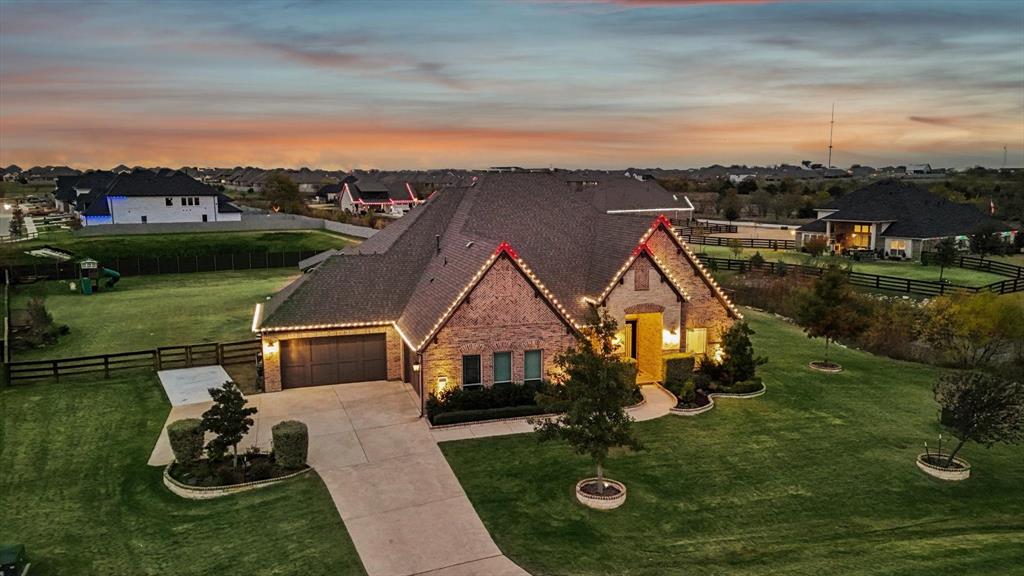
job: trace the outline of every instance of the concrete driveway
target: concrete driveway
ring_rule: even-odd
[[[483,525],[425,423],[418,415],[418,402],[412,390],[402,383],[381,381],[288,390],[249,397],[251,403],[259,408],[256,422],[245,443],[270,448],[272,425],[289,418],[306,422],[310,433],[309,462],[324,480],[369,576],[403,576],[419,574],[446,576],[485,574],[497,576],[528,574],[502,555]],[[174,407],[167,423],[182,417],[192,416],[205,410],[208,403]],[[156,465],[168,462],[173,458],[163,434],[149,463]]]

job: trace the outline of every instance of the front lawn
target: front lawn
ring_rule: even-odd
[[[824,256],[812,261],[808,254],[792,251],[773,251],[769,249],[757,249],[745,248],[739,259],[748,259],[758,251],[767,262],[779,261],[794,264],[826,267],[832,262],[843,266],[852,266],[853,271],[871,274],[883,275],[916,280],[939,281],[940,269],[936,266],[925,266],[915,261],[903,261],[881,260],[870,262],[858,262],[849,258]],[[943,279],[954,284],[970,286],[981,286],[1008,279],[1006,276],[980,271],[949,266],[944,272]],[[691,245],[691,249],[698,253],[704,252],[713,257],[735,259],[736,257],[728,247]]]
[[[970,443],[961,454],[973,464],[972,477],[964,483],[943,483],[920,472],[913,461],[927,440],[934,449],[938,430],[931,386],[939,370],[839,348],[833,356],[846,370],[837,376],[811,372],[805,365],[821,356],[821,341],[809,341],[798,329],[764,314],[748,312],[757,352],[771,358],[762,371],[768,394],[751,400],[719,399],[711,412],[692,418],[671,415],[636,425],[646,452],[613,456],[607,466],[607,476],[625,482],[629,491],[626,505],[613,512],[591,511],[574,502],[573,483],[594,473],[590,462],[562,444],[540,444],[530,435],[442,443],[443,451],[501,551],[533,574],[811,574],[1019,574],[1024,563],[1024,446],[986,449]]]
[[[162,575],[167,574],[363,574],[360,561],[325,486],[315,473],[274,487],[206,502],[187,501],[169,492],[161,482],[162,469],[145,465],[170,408],[153,374],[143,374],[108,380],[35,384],[0,390],[0,502],[4,513],[0,526],[0,542],[25,544],[32,561],[32,574]]]
[[[55,247],[72,253],[81,258],[90,257],[110,267],[115,266],[115,259],[167,257],[233,253],[264,252],[320,251],[343,248],[355,240],[324,231],[308,230],[290,231],[222,232],[94,236],[85,236],[66,231],[46,233],[35,239],[16,243],[0,244],[0,262],[7,264],[48,264],[55,260],[28,255],[24,252],[46,246]]]
[[[124,277],[115,287],[87,296],[69,290],[66,282],[47,282],[17,287],[12,296],[12,309],[25,308],[31,295],[45,295],[48,309],[57,323],[69,325],[71,331],[53,346],[12,353],[14,360],[36,360],[154,349],[159,346],[232,341],[253,338],[250,328],[255,304],[274,294],[296,276],[296,269],[283,269]]]

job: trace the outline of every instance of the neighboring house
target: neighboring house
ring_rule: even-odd
[[[21,173],[21,177],[25,178],[30,185],[38,185],[50,183],[56,183],[57,177],[68,176],[78,176],[82,174],[82,171],[65,166],[52,166],[38,167],[38,166]]]
[[[933,168],[928,164],[910,164],[906,166],[905,171],[906,175],[911,176],[916,176],[927,175],[931,173]]]
[[[364,213],[373,212],[394,215],[402,215],[423,201],[417,198],[410,183],[404,182],[397,182],[390,184],[385,184],[370,175],[360,175],[355,177],[354,181],[347,179],[342,185],[339,203],[342,210],[352,213]]]
[[[987,225],[1008,233],[1010,228],[986,215],[970,205],[956,203],[931,193],[910,183],[891,179],[881,181],[848,193],[823,208],[817,208],[818,219],[797,229],[800,244],[815,236],[826,237],[832,251],[841,253],[852,250],[869,250],[890,258],[911,259],[919,258],[922,251],[929,251],[943,238],[952,237],[965,243],[968,235]]]
[[[22,169],[18,166],[14,164],[12,164],[0,170],[0,173],[3,181],[12,181],[17,179],[22,173]]]
[[[241,211],[215,189],[196,180],[179,171],[165,169],[158,172],[140,170],[116,175],[105,190],[91,192],[88,205],[82,213],[82,225],[194,222],[241,221]]]
[[[66,212],[81,212],[96,197],[103,194],[118,174],[111,171],[92,171],[79,176],[60,176],[56,181],[54,194],[55,206],[58,210]]]
[[[646,194],[648,183],[617,175],[606,175],[581,191],[557,173],[485,173],[472,186],[448,188],[362,243],[328,257],[255,311],[253,327],[262,336],[265,390],[389,379],[410,382],[422,399],[449,387],[472,387],[549,378],[556,371],[555,356],[574,342],[574,334],[586,323],[591,304],[607,311],[619,324],[619,353],[635,359],[644,379],[660,379],[664,355],[683,352],[696,356],[715,353],[723,332],[740,314],[662,214],[612,213],[605,209],[610,191],[629,196]]]

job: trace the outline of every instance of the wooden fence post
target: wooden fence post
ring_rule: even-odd
[[[53,360],[55,361],[52,361],[52,372],[56,380],[59,382],[59,365],[57,360]]]
[[[105,355],[104,358],[104,378],[109,378],[110,374],[109,369],[109,356]]]

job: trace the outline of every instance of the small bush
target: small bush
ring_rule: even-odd
[[[448,389],[439,395],[428,398],[426,405],[426,412],[431,421],[435,423],[435,417],[443,413],[473,410],[484,410],[516,406],[529,406],[536,405],[536,397],[538,393],[545,393],[550,390],[550,384],[546,382],[531,382],[521,384],[513,383],[496,384],[490,387],[465,389],[459,388]]]
[[[728,386],[724,386],[719,390],[724,393],[741,394],[745,394],[759,391],[764,387],[759,376],[752,379],[736,383]]]
[[[669,356],[665,360],[665,367],[664,369],[666,386],[670,383],[681,383],[691,378],[694,370],[695,360],[694,356],[676,357]]]
[[[535,416],[545,413],[544,409],[537,405],[524,405],[520,406],[511,406],[489,409],[466,410],[440,413],[433,417],[432,423],[439,426],[451,424],[528,416]]]
[[[303,422],[291,420],[278,423],[272,429],[272,438],[275,457],[278,464],[284,468],[295,469],[305,466],[308,453],[308,428]]]
[[[750,259],[750,264],[752,269],[759,269],[765,264],[765,260],[758,250]]]
[[[257,481],[269,479],[273,476],[273,464],[267,460],[258,460],[251,467],[249,474],[252,481]]]
[[[204,432],[201,420],[193,418],[174,421],[167,427],[168,439],[177,462],[183,466],[189,467],[201,457],[204,441]]]

